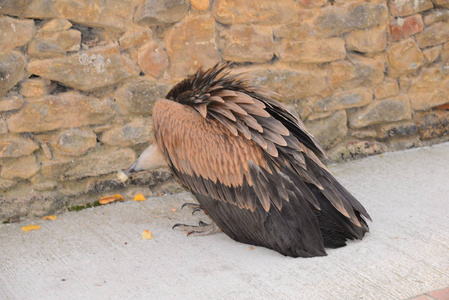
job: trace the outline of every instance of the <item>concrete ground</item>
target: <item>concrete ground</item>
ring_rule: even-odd
[[[170,229],[174,223],[193,223],[200,219],[207,220],[201,213],[193,217],[188,209],[180,210],[182,203],[193,200],[188,192],[150,199],[144,202],[128,201],[59,215],[57,221],[27,220],[19,224],[0,225],[0,299],[408,299],[428,292],[449,288],[449,142],[436,146],[386,154],[347,163],[330,166],[331,171],[366,206],[374,221],[370,225],[371,231],[363,241],[350,242],[347,247],[327,251],[329,256],[309,259],[284,257],[268,249],[237,243],[223,234],[204,237],[186,237],[184,233]],[[41,229],[25,233],[20,228],[32,223],[41,225]],[[150,230],[155,237],[151,240],[142,240],[142,230]],[[441,299],[449,295],[443,291]]]

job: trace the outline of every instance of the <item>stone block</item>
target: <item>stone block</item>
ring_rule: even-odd
[[[2,166],[0,174],[1,177],[7,179],[27,179],[31,177],[39,171],[39,166],[36,161],[36,157],[33,155],[29,155],[27,156],[23,156],[15,158],[2,158]]]
[[[150,41],[152,37],[152,33],[151,29],[142,27],[133,27],[133,28],[127,31],[120,37],[119,41],[121,49],[125,49],[124,50],[135,47],[139,47]]]
[[[0,17],[0,52],[5,52],[13,49],[16,47],[20,47],[26,44],[34,35],[36,31],[34,21],[32,20],[20,20],[8,17]]]
[[[342,34],[350,31],[370,28],[385,24],[388,19],[388,9],[384,4],[366,3],[362,2],[362,3],[351,4],[343,6],[327,6],[319,10],[314,22],[319,32],[326,36],[339,36]]]
[[[328,1],[326,0],[298,0],[297,3],[301,6],[299,7],[308,8],[312,8],[321,7],[325,5]]]
[[[249,62],[260,63],[270,61],[274,55],[274,42],[272,28],[267,26],[235,24],[230,26],[229,29],[222,28],[220,31],[219,44],[223,59],[228,61],[243,62]]]
[[[423,21],[421,15],[417,14],[408,17],[402,18],[399,17],[393,20],[390,24],[390,37],[395,41],[397,41],[414,34],[423,31]]]
[[[440,56],[441,54],[441,61],[443,65],[446,69],[449,68],[449,43],[445,43],[442,50]]]
[[[0,118],[0,135],[3,135],[7,133],[8,131],[7,125],[6,122],[3,118]]]
[[[433,24],[437,22],[445,22],[449,21],[449,9],[436,9],[427,13],[424,17],[424,23],[428,26]]]
[[[2,98],[0,101],[0,112],[15,110],[21,108],[24,102],[23,97],[22,97],[19,95],[11,95],[13,96]]]
[[[44,78],[60,82],[70,87],[84,91],[92,91],[111,86],[131,77],[139,75],[139,70],[127,57],[120,54],[118,47],[113,46],[111,47],[100,47],[78,53],[67,57],[50,59],[33,61],[28,64],[27,69],[30,73],[37,75]]]
[[[141,47],[138,52],[137,58],[139,67],[144,74],[151,76],[155,78],[160,78],[169,65],[167,53],[163,46],[154,41],[149,41]]]
[[[319,94],[327,88],[326,74],[322,72],[318,72],[311,70],[299,71],[301,70],[277,69],[270,69],[265,68],[257,70],[251,70],[252,84],[261,87],[279,94],[287,102]]]
[[[392,79],[390,79],[383,82],[376,87],[374,89],[374,94],[377,100],[378,99],[382,99],[394,96],[398,94],[399,92],[399,86],[397,81]]]
[[[250,0],[217,0],[213,2],[212,12],[217,21],[224,24],[249,23],[263,23],[274,24],[285,23],[292,19],[296,15],[295,4],[294,0],[265,1]]]
[[[320,112],[338,110],[357,107],[364,106],[369,104],[373,98],[373,92],[365,88],[358,88],[358,89],[347,91],[334,93],[334,94],[317,102],[314,108],[315,111],[322,111]]]
[[[16,133],[25,132],[40,132],[63,128],[79,127],[94,124],[102,124],[111,120],[115,115],[115,110],[114,103],[108,99],[99,99],[92,97],[88,97],[76,92],[66,92],[55,96],[49,95],[40,100],[36,100],[26,103],[19,112],[8,117],[7,122],[9,130]]]
[[[355,128],[360,128],[365,126],[387,122],[393,122],[402,120],[411,119],[411,111],[408,96],[404,95],[399,96],[373,102],[365,107],[357,109],[352,109],[348,111],[348,116],[350,127]]]
[[[273,28],[273,34],[275,39],[278,40],[285,38],[295,41],[305,41],[314,38],[316,35],[316,30],[313,25],[308,22],[299,22],[287,23],[279,25]]]
[[[336,88],[341,87],[345,89],[352,89],[360,86],[369,87],[377,84],[383,81],[384,75],[384,65],[381,61],[373,59],[360,57],[355,57],[347,61],[335,62],[330,65],[331,71],[330,80],[331,87]]]
[[[72,23],[67,20],[63,19],[53,19],[45,21],[42,25],[39,31],[44,32],[55,32],[64,31],[69,29],[72,27]]]
[[[143,4],[139,10],[136,16],[135,20],[139,25],[144,26],[150,26],[168,24],[175,23],[187,16],[189,9],[189,2],[186,0],[144,0]]]
[[[416,35],[416,39],[417,43],[420,48],[424,48],[437,45],[442,44],[449,41],[449,22],[438,22],[430,26],[429,26],[421,32]]]
[[[47,95],[52,92],[56,85],[52,85],[50,80],[39,78],[30,78],[26,80],[21,82],[19,91],[21,95],[29,99],[42,98],[43,96]]]
[[[0,137],[0,158],[7,158],[25,156],[32,154],[35,151],[39,149],[39,146],[32,140],[28,138],[19,137],[14,135],[9,135]]]
[[[13,51],[15,52],[0,52],[0,96],[4,95],[10,89],[26,76],[25,68],[27,61],[25,57],[21,53]]]
[[[211,67],[220,61],[220,56],[215,43],[215,19],[209,15],[198,15],[189,17],[179,22],[169,29],[166,35],[165,43],[170,62],[170,69],[172,76],[177,78],[192,74],[200,67],[207,68]]]
[[[407,121],[403,122],[388,124],[384,124],[380,125],[377,129],[378,135],[382,139],[395,137],[400,136],[412,136],[417,134],[418,132],[418,127],[414,122],[410,121]]]
[[[132,114],[137,115],[151,115],[154,102],[160,99],[164,99],[168,91],[168,86],[157,82],[149,81],[145,78],[140,77],[123,85],[116,90],[114,94],[114,98],[119,109],[119,113],[122,115]]]
[[[368,53],[379,52],[384,51],[387,45],[387,32],[385,28],[379,27],[374,27],[376,28],[361,30],[355,30],[348,33],[345,35],[346,46],[348,50],[356,51],[364,53]]]
[[[413,110],[426,110],[442,104],[449,103],[449,75],[445,75],[439,67],[424,69],[421,75],[411,80],[409,91],[411,106]]]
[[[53,4],[54,0],[2,0],[0,8],[0,13],[2,14],[15,16],[23,18],[31,18],[44,19],[51,18],[55,17],[55,13],[53,9]]]
[[[307,128],[325,149],[329,149],[334,144],[341,141],[346,136],[347,132],[347,118],[345,110],[341,110],[333,113],[331,116],[323,118],[305,122]]]
[[[120,126],[116,126],[104,132],[100,138],[101,142],[108,145],[125,147],[132,146],[143,143],[149,142],[152,135],[152,118],[147,118],[145,119],[139,119],[135,120],[130,123]]]
[[[389,75],[394,78],[415,72],[419,67],[423,65],[424,61],[424,57],[421,51],[416,44],[413,39],[407,39],[395,44],[390,46],[388,53],[388,59],[387,59]]]
[[[80,49],[81,37],[81,31],[71,29],[66,31],[48,31],[50,32],[45,31],[39,32],[36,36],[36,38],[31,41],[28,47],[28,55],[41,59],[46,58],[52,58],[60,56],[64,56],[66,52],[71,51],[77,51]]]
[[[79,156],[84,154],[90,149],[95,147],[97,143],[97,138],[96,134],[91,131],[93,130],[75,128],[71,128],[66,130],[63,130],[58,133],[50,140],[50,144],[56,153],[64,155],[75,156]]]
[[[312,39],[305,41],[298,41],[285,39],[281,41],[279,57],[281,61],[310,63],[325,63],[346,58],[345,40],[338,38],[330,38],[328,39]]]
[[[429,0],[418,0],[414,1],[404,0],[390,0],[389,3],[390,13],[394,16],[400,16],[400,17],[412,15],[420,12],[423,11],[433,8],[433,3]]]
[[[344,142],[340,144],[333,149],[328,153],[329,158],[337,162],[360,158],[372,155],[380,154],[387,151],[387,146],[382,143],[374,141],[351,141],[347,142]]]
[[[449,134],[449,112],[445,111],[433,111],[432,112],[418,113],[415,117],[418,126],[419,134],[421,139],[428,139],[440,137]]]

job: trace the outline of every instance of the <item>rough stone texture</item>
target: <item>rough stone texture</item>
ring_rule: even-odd
[[[400,136],[410,136],[414,135],[418,133],[418,127],[414,122],[410,121],[404,121],[406,122],[401,122],[397,123],[380,125],[377,130],[378,134],[379,137],[384,139],[387,138],[395,137]]]
[[[166,85],[159,83],[150,81],[144,78],[139,78],[138,80],[132,81],[124,85],[117,89],[114,95],[114,98],[118,106],[121,113],[125,115],[126,114],[147,115],[151,114],[154,102],[160,99],[164,99],[168,91],[168,87]]]
[[[447,0],[432,0],[432,1],[435,5],[436,6],[445,8],[449,8],[449,1]]]
[[[118,126],[104,132],[101,137],[101,142],[108,145],[117,146],[132,146],[138,144],[145,143],[149,141],[152,135],[152,118],[146,118],[144,119],[137,119],[130,123],[126,124],[122,126]]]
[[[313,39],[305,41],[282,40],[280,47],[280,59],[283,61],[288,61],[308,63],[323,63],[343,59],[346,57],[345,43],[343,39],[339,38],[332,38],[328,39]]]
[[[95,147],[97,143],[97,136],[90,130],[74,128],[70,128],[72,129],[63,130],[50,140],[50,144],[56,153],[64,155],[79,156],[84,154],[90,149]]]
[[[200,10],[205,11],[203,10],[208,10],[210,6],[210,1],[208,0],[190,0],[190,3],[193,9]]]
[[[449,133],[449,112],[441,111],[434,111],[418,114],[416,117],[419,133],[421,139],[429,139],[433,138],[440,137]]]
[[[70,29],[72,26],[72,22],[71,24],[68,20],[62,19],[51,19],[53,20],[48,20],[43,23],[40,29],[41,32],[55,32],[64,31]]]
[[[426,70],[422,75],[412,80],[409,90],[410,100],[412,109],[417,110],[427,110],[433,107],[447,103],[449,103],[449,74],[445,74],[441,72],[440,68],[432,68]]]
[[[5,120],[4,119],[0,119],[0,135],[6,134],[8,131],[7,125]]]
[[[402,0],[391,0],[393,1],[389,1],[389,3],[390,13],[395,16],[401,16],[401,17],[410,15],[423,11],[433,8],[433,3],[429,0],[418,0],[414,1]]]
[[[270,61],[273,57],[274,53],[274,44],[273,33],[271,27],[264,26],[235,24],[235,25],[230,26],[229,30],[223,29],[220,32],[221,35],[220,39],[220,47],[222,49],[222,58],[225,60],[239,62],[253,62],[258,63]]]
[[[355,30],[350,32],[345,36],[346,46],[349,50],[358,51],[358,52],[367,53],[379,52],[384,51],[387,46],[387,32],[385,28],[375,27],[375,28],[363,30]]]
[[[338,36],[346,32],[356,29],[364,29],[373,27],[384,24],[388,18],[388,12],[387,8],[384,4],[366,3],[359,3],[355,4],[349,5],[343,7],[337,6],[327,6],[321,10],[319,15],[315,19],[314,23],[322,34],[329,36]]]
[[[427,25],[431,25],[437,22],[444,21],[449,21],[449,10],[447,9],[436,9],[431,11],[424,16],[424,23]]]
[[[420,33],[416,35],[416,39],[417,43],[420,48],[424,48],[441,44],[449,41],[449,21],[445,22],[438,22],[430,26],[429,26]]]
[[[41,98],[42,97],[49,94],[55,87],[56,86],[52,85],[50,80],[48,80],[40,78],[30,78],[26,80],[21,82],[19,91],[21,95],[29,99]]]
[[[39,149],[39,146],[32,140],[28,138],[23,138],[11,135],[9,136],[4,136],[0,137],[0,157],[2,158],[26,156],[31,154],[35,151]]]
[[[0,96],[13,87],[14,85],[25,77],[25,73],[24,71],[26,64],[26,59],[21,53],[17,52],[0,52]]]
[[[99,99],[85,96],[76,92],[63,93],[58,96],[47,96],[40,100],[36,100],[26,103],[22,109],[17,113],[7,118],[7,122],[9,130],[16,133],[25,132],[39,132],[52,130],[62,128],[78,127],[93,124],[101,124],[109,121],[115,114],[114,104],[109,99]]]
[[[266,68],[258,70],[251,70],[252,83],[257,86],[264,87],[268,90],[275,92],[281,95],[285,101],[290,101],[307,97],[318,94],[327,88],[327,83],[324,75],[313,71],[299,71],[276,69],[264,69]]]
[[[346,136],[347,132],[347,120],[346,113],[343,109],[332,114],[331,116],[311,121],[306,121],[305,124],[309,130],[325,149],[329,149],[331,146],[340,141]]]
[[[286,22],[293,18],[295,14],[295,5],[293,0],[268,1],[246,0],[216,0],[213,5],[212,12],[217,21],[224,24],[239,23],[250,23],[254,22],[263,23],[274,24]]]
[[[149,41],[140,48],[138,52],[138,64],[140,68],[144,74],[149,75],[155,78],[160,78],[168,66],[169,63],[167,54],[164,48],[159,44],[153,41]]]
[[[97,148],[85,155],[75,159],[58,161],[54,160],[46,161],[42,162],[42,173],[48,178],[59,180],[72,180],[101,175],[111,173],[129,166],[135,161],[136,155],[134,151],[128,148],[119,149],[115,148],[110,149],[104,148]]]
[[[387,151],[387,146],[379,142],[373,141],[351,141],[349,142],[344,142],[333,149],[328,155],[333,161],[343,161],[351,159],[355,159],[364,157],[372,155],[380,154]]]
[[[390,24],[390,35],[392,39],[396,41],[414,34],[422,31],[424,26],[422,18],[420,14],[415,15],[404,18],[397,18],[393,20]]]
[[[13,49],[24,45],[32,38],[35,33],[35,25],[33,20],[19,20],[8,17],[0,17],[0,52],[8,51]]]
[[[35,39],[33,39],[29,45],[28,50],[29,55],[40,59],[53,57],[64,56],[66,52],[71,51],[77,51],[80,49],[81,37],[81,32],[77,30],[71,30],[64,31],[55,31],[57,32],[49,31],[42,31],[37,34]]]
[[[413,39],[407,39],[391,46],[388,52],[388,62],[389,72],[390,76],[394,77],[398,77],[402,75],[412,73],[422,66],[424,62],[424,57],[422,53],[416,44]]]
[[[110,86],[118,83],[128,78],[139,74],[137,67],[128,59],[120,54],[118,47],[103,47],[82,52],[67,57],[34,61],[29,63],[27,69],[30,73],[52,80],[60,82],[68,86],[84,91],[91,91]]]
[[[120,46],[123,49],[128,49],[134,47],[136,47],[142,45],[151,40],[152,34],[152,33],[151,29],[147,28],[139,27],[133,27],[132,29],[126,32],[121,36],[119,40]]]
[[[187,18],[172,27],[167,34],[165,42],[170,60],[170,68],[171,74],[175,77],[182,77],[195,72],[199,67],[208,68],[217,63],[220,59],[219,53],[215,44],[215,21],[211,16],[205,15],[200,15]]]
[[[440,46],[437,46],[429,48],[423,50],[423,54],[425,59],[426,64],[430,64],[436,61],[442,52],[443,46],[439,45]]]
[[[317,111],[330,111],[351,108],[357,107],[364,106],[370,103],[373,98],[373,93],[369,90],[365,88],[359,88],[359,89],[342,92],[338,92],[333,94],[329,97],[323,99],[317,102],[314,109]]]
[[[348,115],[349,123],[352,128],[359,128],[374,124],[377,124],[385,122],[393,122],[407,119],[411,119],[411,111],[408,96],[400,95],[400,96],[383,100],[376,101],[363,108],[350,110]]]
[[[350,61],[335,62],[331,64],[331,70],[330,83],[333,88],[342,87],[345,89],[350,89],[362,86],[370,86],[375,85],[383,81],[384,75],[384,66],[382,62],[377,60],[359,57]]]
[[[36,157],[33,155],[29,155],[27,156],[23,156],[16,158],[6,158],[8,159],[3,158],[2,163],[2,168],[0,174],[1,177],[7,179],[28,179],[39,171],[39,167],[36,161]]]
[[[399,88],[398,83],[396,80],[390,79],[381,83],[381,84],[374,88],[374,94],[376,99],[383,99],[389,97],[396,96],[399,92]]]
[[[189,6],[189,2],[185,0],[145,0],[143,5],[140,10],[136,19],[137,23],[142,26],[147,26],[160,25],[165,24],[174,23],[184,18],[188,14]]]
[[[0,100],[0,112],[9,111],[18,109],[22,106],[24,102],[23,97],[22,97],[19,95],[11,95],[13,96],[2,98],[4,99]]]

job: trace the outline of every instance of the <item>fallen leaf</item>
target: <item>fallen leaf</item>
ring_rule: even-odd
[[[26,232],[34,230],[38,230],[42,228],[41,227],[40,225],[34,225],[30,224],[32,225],[27,225],[22,227],[22,229],[21,227],[22,231]]]
[[[153,239],[153,235],[151,231],[145,230],[144,230],[142,234],[142,239],[144,240],[148,240]]]
[[[110,196],[107,196],[99,198],[99,203],[103,205],[118,201],[124,201],[124,197],[122,195],[118,194]]]
[[[57,219],[57,216],[55,215],[47,215],[49,216],[45,216],[41,219],[47,220],[51,220],[53,221]]]
[[[254,248],[253,246],[249,246],[249,250],[251,251],[255,249]]]
[[[178,210],[175,208],[174,208],[170,211],[175,212]]]
[[[129,178],[124,172],[120,170],[119,172],[118,170],[117,176],[122,183],[125,183]]]
[[[138,193],[140,194],[135,195],[133,200],[136,201],[144,201],[147,199],[142,195],[144,194]]]

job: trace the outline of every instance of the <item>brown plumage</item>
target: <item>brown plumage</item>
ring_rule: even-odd
[[[344,247],[346,239],[361,239],[369,229],[363,217],[370,218],[363,206],[342,186],[335,179],[317,157],[325,155],[323,150],[293,111],[250,85],[238,76],[229,74],[228,65],[222,64],[206,71],[200,70],[194,75],[177,84],[168,94],[166,99],[155,102],[153,113],[153,128],[158,148],[152,147],[162,154],[173,173],[196,197],[200,205],[224,233],[240,242],[272,248],[283,255],[309,257],[326,255],[324,247]],[[137,170],[142,169],[136,164],[131,168]]]

